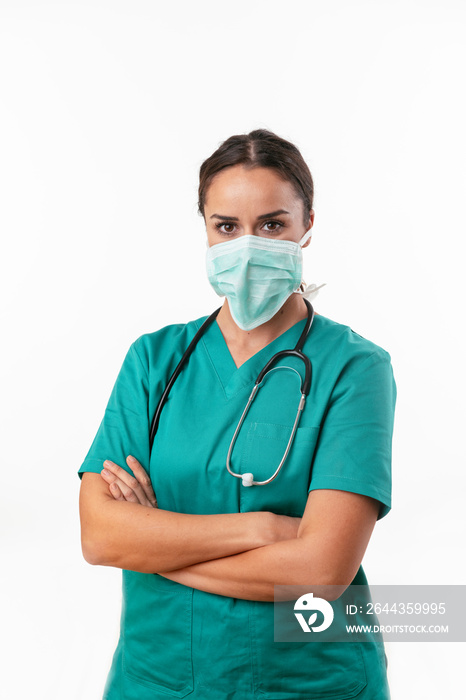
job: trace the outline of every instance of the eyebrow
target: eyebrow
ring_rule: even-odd
[[[257,217],[257,221],[262,219],[271,218],[278,215],[283,214],[290,214],[285,210],[281,209]],[[214,214],[209,217],[212,218],[217,218],[221,220],[228,221],[239,221],[238,217],[230,217],[217,214]]]

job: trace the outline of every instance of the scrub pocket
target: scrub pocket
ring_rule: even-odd
[[[240,512],[259,511],[270,511],[279,514],[297,517],[302,517],[307,501],[312,460],[319,432],[319,427],[298,427],[288,455],[280,471],[273,481],[266,485],[245,487],[240,483]],[[270,423],[252,422],[249,426],[242,452],[240,467],[241,473],[252,472],[255,480],[262,481],[271,477],[283,458],[292,430],[292,426]]]
[[[255,687],[258,697],[264,700],[347,700],[357,696],[367,685],[366,671],[361,643],[351,642],[274,642],[274,628],[273,603],[255,601],[252,619],[252,641]]]
[[[123,639],[123,671],[126,676],[141,686],[139,697],[144,700],[154,697],[153,691],[158,690],[171,697],[182,698],[193,691],[192,644],[192,607],[193,589],[177,583],[156,574],[146,574],[124,570],[123,575],[122,635]]]

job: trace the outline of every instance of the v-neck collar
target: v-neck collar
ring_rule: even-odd
[[[303,330],[306,319],[300,320],[238,367],[236,365],[216,319],[208,328],[202,338],[203,345],[209,357],[215,373],[224,391],[226,398],[230,399],[245,388],[255,382],[260,371],[274,354],[281,350],[294,348]]]

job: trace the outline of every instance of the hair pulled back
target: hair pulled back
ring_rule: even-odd
[[[200,168],[198,196],[198,212],[205,218],[204,210],[207,191],[214,177],[221,171],[226,168],[237,165],[243,165],[249,168],[262,167],[274,169],[281,177],[292,185],[298,197],[302,200],[304,207],[304,223],[307,227],[309,220],[309,212],[313,205],[314,193],[314,187],[311,173],[298,148],[288,141],[265,129],[256,129],[247,134],[234,135],[225,140],[213,154],[203,162]]]

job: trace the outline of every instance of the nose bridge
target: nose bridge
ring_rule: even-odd
[[[244,223],[243,228],[243,235],[258,235],[258,233],[256,230],[256,223],[252,221],[248,221]]]
[[[240,223],[240,235],[254,235],[255,233],[254,226],[252,222],[246,221],[244,221]]]

